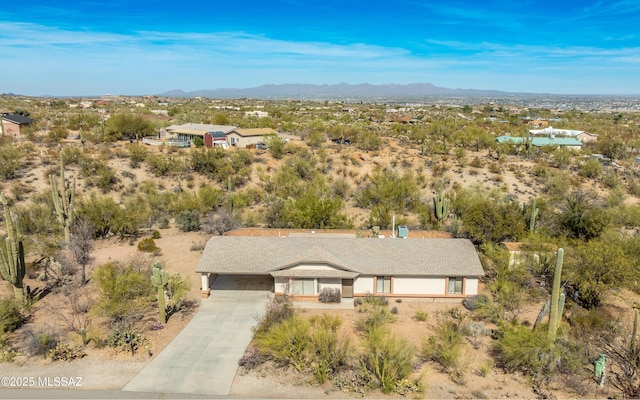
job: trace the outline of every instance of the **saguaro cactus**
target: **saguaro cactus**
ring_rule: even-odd
[[[551,307],[549,315],[548,336],[551,341],[555,341],[558,326],[561,319],[562,308],[564,307],[564,296],[560,297],[560,287],[563,262],[564,250],[560,247],[557,252],[555,270],[552,290]]]
[[[533,198],[530,204],[529,211],[529,230],[530,232],[534,232],[537,218],[539,211],[539,210],[536,206],[536,200],[537,199]]]
[[[233,204],[232,189],[232,185],[231,176],[228,177],[227,188],[227,200],[228,210],[230,214],[233,210]]]
[[[58,188],[54,175],[49,175],[55,212],[58,222],[64,227],[64,236],[67,243],[70,241],[70,229],[74,219],[75,178],[70,182],[65,180],[63,159],[61,152],[59,161],[60,167],[60,184]]]
[[[23,305],[24,302],[23,280],[25,272],[24,250],[17,224],[12,220],[7,200],[4,193],[0,193],[0,201],[3,203],[5,224],[7,233],[6,243],[6,247],[0,246],[0,274],[3,279],[11,283],[14,289],[14,294],[17,301]]]
[[[440,225],[447,217],[450,203],[450,199],[446,198],[443,191],[443,183],[441,182],[437,193],[433,200],[434,204],[434,213],[437,220]]]
[[[160,263],[156,262],[153,268],[151,280],[153,285],[157,288],[157,293],[158,303],[160,315],[160,322],[164,324],[166,321],[165,300],[165,296],[164,292],[165,288],[168,283],[169,279],[169,274],[165,271],[160,268]]]

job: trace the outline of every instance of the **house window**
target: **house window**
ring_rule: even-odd
[[[376,293],[390,293],[391,291],[391,278],[388,276],[378,276],[376,279]]]
[[[231,145],[234,146],[236,145],[236,138],[234,137],[229,138],[231,139]]]
[[[464,278],[460,277],[451,277],[449,278],[448,279],[448,288],[447,293],[450,294],[463,294],[463,282]]]
[[[315,289],[315,278],[294,278],[292,284],[292,294],[297,295],[314,295],[315,293],[314,289]]]

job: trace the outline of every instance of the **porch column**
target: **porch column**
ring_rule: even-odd
[[[202,272],[201,275],[202,291],[201,289],[202,298],[208,298],[210,293],[209,282],[209,273],[205,272]]]

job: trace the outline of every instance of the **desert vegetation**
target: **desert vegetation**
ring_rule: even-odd
[[[18,354],[49,355],[59,361],[81,356],[88,346],[114,345],[133,353],[145,346],[145,332],[188,306],[183,302],[185,280],[153,265],[162,250],[154,242],[170,225],[184,232],[220,234],[239,227],[324,229],[353,228],[367,234],[399,224],[414,229],[441,229],[473,241],[478,247],[486,274],[483,296],[466,307],[433,315],[416,310],[409,320],[429,325],[418,342],[409,345],[401,333],[394,332],[392,307],[363,304],[357,331],[341,336],[346,325],[338,317],[318,316],[314,319],[288,312],[267,328],[257,329],[254,347],[256,357],[309,374],[317,383],[328,382],[359,393],[379,387],[385,393],[407,394],[422,391],[429,381],[416,365],[425,363],[445,372],[454,384],[464,388],[473,369],[490,378],[491,371],[523,373],[540,396],[567,395],[638,396],[640,388],[640,369],[634,315],[639,288],[637,281],[640,252],[640,171],[636,163],[639,146],[637,114],[523,108],[507,105],[473,104],[463,107],[435,105],[411,106],[329,102],[225,100],[226,109],[209,100],[135,99],[146,107],[135,107],[125,99],[105,99],[88,109],[70,108],[77,99],[39,99],[0,95],[2,109],[28,109],[35,123],[25,128],[20,137],[0,136],[0,189],[5,195],[2,247],[4,278],[0,354],[7,362]],[[193,122],[232,124],[243,128],[269,127],[297,138],[288,142],[273,138],[265,149],[176,148],[141,144],[140,140],[166,125]],[[554,127],[585,130],[599,137],[578,151],[495,142],[499,135],[527,136],[523,117],[555,118]],[[135,244],[147,258],[91,266],[92,245],[111,238]],[[42,295],[72,298],[53,332],[34,325],[32,316]],[[607,355],[608,374],[604,388],[597,388],[591,364],[601,352]],[[477,347],[487,354],[482,365],[467,367],[464,356]],[[521,258],[514,264],[500,242],[521,242]],[[305,340],[294,352],[283,340],[289,330]],[[549,299],[555,335],[549,336],[549,315],[535,321]],[[264,118],[246,117],[243,111],[260,105],[270,115]],[[81,341],[76,345],[62,339],[61,332],[73,332]],[[561,273],[554,278],[559,247],[564,251]],[[560,286],[564,307],[552,298],[554,285]],[[325,349],[345,355],[328,362]],[[169,117],[156,116],[149,109],[166,108]],[[408,124],[397,115],[411,117]]]

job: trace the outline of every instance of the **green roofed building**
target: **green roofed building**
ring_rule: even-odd
[[[575,149],[579,150],[582,146],[582,142],[576,138],[572,137],[532,137],[531,142],[532,146],[537,147],[553,146],[556,147],[566,147],[570,149]],[[495,139],[499,143],[504,143],[506,142],[518,145],[523,145],[525,139],[524,137],[510,136],[500,136]]]

